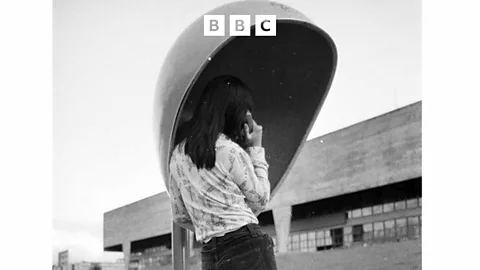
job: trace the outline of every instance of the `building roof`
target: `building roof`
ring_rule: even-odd
[[[306,142],[288,175],[269,203],[268,209],[299,204],[390,184],[416,178],[421,176],[421,114],[422,102],[415,103]],[[121,243],[136,241],[170,233],[171,229],[170,207],[167,193],[163,192],[108,212],[104,214],[104,244],[105,250],[121,250]]]

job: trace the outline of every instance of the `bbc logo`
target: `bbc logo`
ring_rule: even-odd
[[[251,26],[251,19],[250,15],[229,15],[229,36],[250,36]],[[225,22],[225,15],[204,15],[204,36],[225,36],[226,25]],[[276,36],[276,15],[255,15],[255,36]]]

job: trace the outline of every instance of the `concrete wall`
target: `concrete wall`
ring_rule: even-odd
[[[107,249],[114,246],[121,245],[124,243],[148,238],[159,235],[170,233],[171,229],[171,213],[168,194],[164,192],[108,212],[104,214],[104,248]]]
[[[391,112],[315,139],[307,142],[284,182],[270,202],[268,209],[299,204],[394,183],[421,176],[421,159],[422,155],[421,138],[421,101]]]

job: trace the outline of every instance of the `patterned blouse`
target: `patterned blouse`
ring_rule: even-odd
[[[199,243],[206,243],[214,237],[222,236],[227,233],[235,230],[249,223],[259,224],[256,216],[264,210],[270,198],[270,183],[268,179],[268,165],[265,159],[265,150],[261,147],[249,147],[246,152],[237,144],[221,133],[216,143],[216,160],[215,165],[211,170],[203,169],[198,170],[189,156],[184,154],[184,142],[175,147],[170,162],[170,177],[169,190],[173,221],[180,224],[191,223],[195,229],[196,238]]]

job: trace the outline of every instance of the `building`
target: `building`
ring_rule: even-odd
[[[268,208],[259,217],[261,227],[274,238],[277,252],[289,252],[318,251],[361,244],[417,238],[421,237],[422,176],[421,169],[422,147],[421,117],[422,103],[421,101],[309,141],[305,145],[287,177],[269,204]],[[171,221],[168,194],[164,192],[108,212],[104,214],[104,251],[124,251],[125,263],[132,269],[158,269],[160,265],[171,264]],[[193,250],[199,248],[201,244],[193,243]]]
[[[122,262],[78,262],[80,263],[75,263],[71,264],[71,269],[68,270],[124,270],[126,265]]]
[[[58,269],[61,270],[65,270],[69,269],[69,254],[68,250],[64,250],[66,251],[59,252],[58,257]]]
[[[53,265],[52,270],[125,270],[125,264],[122,259],[115,262],[88,262],[84,261],[75,263],[69,263],[69,254],[68,250],[59,252],[58,257],[58,265]]]

